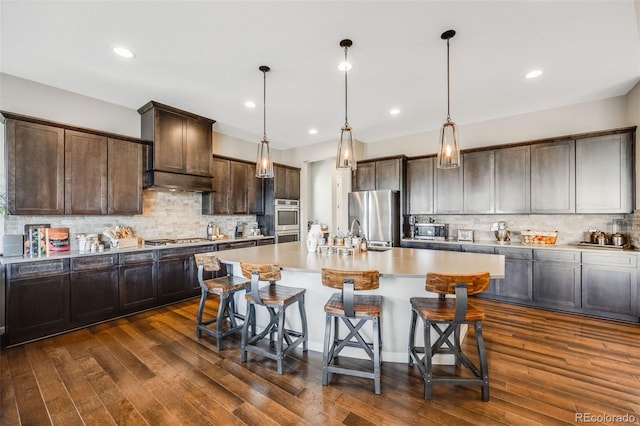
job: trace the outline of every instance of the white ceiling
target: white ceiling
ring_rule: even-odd
[[[633,0],[567,1],[238,1],[1,1],[1,72],[136,109],[151,99],[215,119],[220,132],[258,142],[262,135],[262,74],[257,68],[264,63],[273,69],[267,76],[267,136],[275,148],[283,149],[336,139],[344,120],[344,74],[336,68],[345,56],[338,42],[345,37],[354,41],[348,57],[354,68],[349,73],[349,120],[356,138],[364,143],[438,128],[446,118],[446,42],[439,37],[444,30],[455,29],[458,33],[451,41],[451,117],[458,125],[626,94],[640,78],[640,42],[637,13]],[[124,44],[136,53],[136,59],[128,60],[113,55],[111,47]],[[542,77],[525,81],[524,74],[535,67],[545,70]],[[245,108],[244,103],[251,98],[259,106],[252,111]],[[394,106],[402,112],[393,117],[387,112]],[[318,129],[317,136],[307,133],[311,127]]]

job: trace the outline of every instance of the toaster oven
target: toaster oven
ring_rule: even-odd
[[[414,238],[418,239],[433,240],[446,240],[448,236],[448,224],[426,223],[416,223],[414,230]]]

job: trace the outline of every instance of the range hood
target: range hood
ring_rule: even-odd
[[[214,120],[188,112],[155,101],[151,101],[137,110],[141,116],[141,130],[142,140],[147,144],[145,150],[144,189],[161,189],[179,191],[210,192],[213,190],[212,161],[212,140]]]
[[[176,173],[172,173],[155,170],[150,170],[145,172],[144,177],[144,183],[143,188],[153,190],[153,189],[162,190],[178,191],[201,192],[212,192],[212,177],[206,177],[198,176]]]

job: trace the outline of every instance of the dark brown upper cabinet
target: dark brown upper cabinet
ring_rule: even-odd
[[[10,214],[21,215],[59,215],[64,214],[64,170],[65,150],[64,129],[57,127],[43,124],[6,119],[7,174],[7,195]]]
[[[407,194],[408,214],[414,215],[423,214],[434,214],[434,177],[435,161],[434,157],[427,157],[408,160],[406,169],[407,177]]]
[[[250,214],[255,214],[259,215],[264,214],[265,210],[264,204],[265,202],[264,186],[265,179],[256,177],[256,168],[255,164],[247,164],[247,212]],[[299,194],[299,182],[298,184],[298,196]]]
[[[212,155],[212,126],[216,121],[152,101],[137,110],[141,115],[141,131],[143,141],[151,143],[145,161],[145,187],[155,186],[173,189],[201,191],[207,192],[212,190],[212,183],[210,178],[213,176],[211,159]]]
[[[247,201],[248,175],[247,169],[250,168],[248,164],[235,161],[230,161],[229,164],[230,181],[228,201],[229,209],[231,214],[239,214],[246,213],[248,209]]]
[[[108,186],[107,171],[107,137],[70,130],[65,130],[65,214],[107,215]]]
[[[576,185],[575,174],[575,140],[565,140],[532,145],[530,153],[531,176],[531,213],[575,213],[575,189]]]
[[[213,193],[203,193],[202,214],[262,214],[264,210],[264,202],[263,179],[255,177],[255,164],[233,159],[214,157],[212,163],[214,172],[213,185]]]
[[[634,151],[632,134],[627,133],[580,139],[576,141],[576,213],[632,213],[634,209],[633,160]]]
[[[463,172],[465,165],[465,157],[462,155],[460,160],[461,164],[459,168],[441,169],[435,168],[435,173],[434,209],[436,214],[461,214],[463,211]]]
[[[7,196],[10,214],[19,215],[52,215],[73,214],[94,215],[117,214],[140,214],[142,210],[143,146],[138,139],[61,124],[2,111],[2,115],[6,121],[7,171]]]
[[[495,150],[495,213],[524,214],[529,214],[531,210],[530,205],[530,189],[531,185],[530,172],[530,145],[523,145]]]
[[[463,168],[463,212],[469,214],[481,214],[494,213],[495,187],[495,181],[494,164],[495,152],[492,150],[464,153]]]
[[[359,191],[376,190],[376,164],[375,160],[370,162],[359,162],[357,165],[357,169],[352,173],[353,191]]]
[[[300,198],[300,169],[279,165],[274,165],[274,199],[294,199],[296,200]]]
[[[143,145],[109,137],[108,142],[108,171],[108,214],[119,215],[130,215],[142,213],[143,170]]]
[[[377,190],[394,190],[404,192],[405,183],[405,167],[406,159],[403,155],[398,157],[382,158],[374,160],[369,160],[358,162],[356,170],[352,172],[352,191]]]

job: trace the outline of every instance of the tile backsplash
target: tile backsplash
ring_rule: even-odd
[[[65,227],[70,229],[72,249],[77,248],[75,235],[79,233],[94,233],[101,234],[106,229],[119,225],[132,226],[137,236],[147,239],[158,238],[177,238],[206,237],[206,230],[208,222],[213,222],[219,227],[222,234],[233,236],[237,221],[245,223],[255,221],[255,215],[201,215],[201,194],[192,192],[176,192],[152,190],[144,190],[143,195],[143,214],[131,216],[42,216],[9,215],[4,217],[4,234],[24,234],[24,224],[33,224],[46,223],[54,227]]]
[[[636,246],[640,241],[640,210],[633,214],[608,214],[604,215],[586,214],[582,215],[576,214],[541,215],[537,214],[523,215],[422,215],[416,216],[416,222],[428,222],[429,218],[433,218],[435,222],[449,224],[449,237],[457,237],[457,229],[470,229],[474,231],[474,240],[479,241],[495,240],[495,236],[490,229],[493,223],[500,221],[506,222],[511,235],[511,240],[515,242],[522,239],[520,232],[528,230],[537,231],[559,231],[557,244],[571,244],[588,240],[587,234],[589,230],[596,229],[607,233],[611,233],[613,219],[624,219],[627,235]]]
[[[205,237],[207,224],[212,221],[219,227],[222,234],[233,235],[237,221],[248,223],[256,220],[255,215],[201,215],[201,194],[192,192],[176,192],[152,190],[145,190],[143,194],[143,214],[131,216],[28,216],[9,215],[4,217],[4,234],[23,234],[25,224],[47,223],[54,227],[67,227],[70,231],[73,249],[77,248],[75,235],[79,233],[94,233],[101,234],[105,229],[120,225],[132,226],[138,236],[146,239],[157,238],[178,238]],[[449,235],[456,237],[458,229],[473,229],[475,241],[493,241],[495,237],[490,229],[492,224],[501,220],[506,222],[510,231],[512,241],[521,241],[520,232],[524,230],[545,231],[559,231],[558,244],[570,244],[586,240],[588,230],[595,229],[610,233],[613,219],[624,218],[627,235],[636,246],[640,245],[640,209],[632,214],[582,215],[424,215],[415,216],[418,222],[428,222],[431,216],[436,222],[449,224]]]

